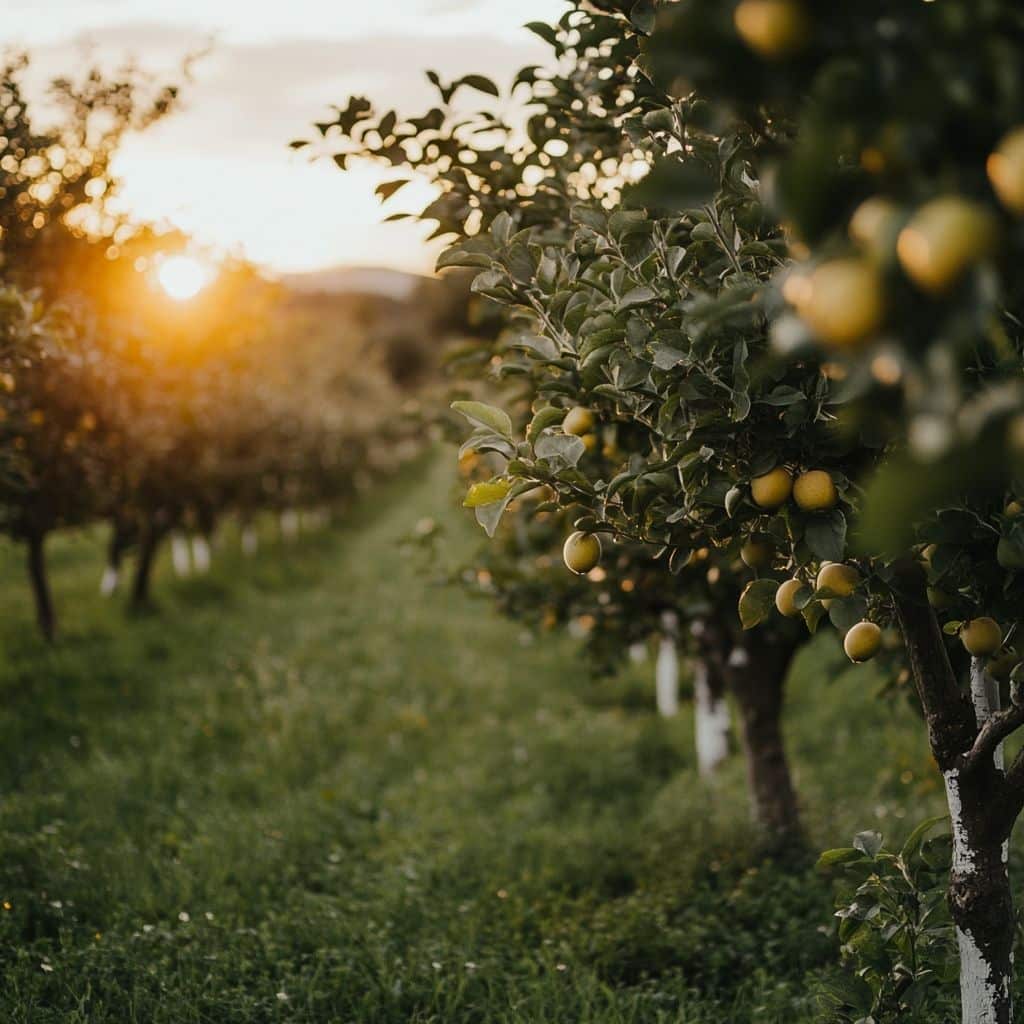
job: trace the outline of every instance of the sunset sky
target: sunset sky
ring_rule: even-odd
[[[545,45],[520,27],[529,20],[553,19],[566,9],[562,0],[299,0],[254,3],[249,0],[27,0],[6,0],[0,28],[0,49],[28,48],[34,56],[37,76],[63,74],[85,67],[90,58],[117,62],[133,56],[143,68],[166,71],[212,42],[212,52],[195,67],[195,82],[185,90],[185,108],[149,132],[130,141],[119,160],[126,204],[144,218],[170,220],[207,244],[235,250],[277,271],[303,271],[338,265],[385,266],[424,272],[432,267],[433,251],[423,244],[424,228],[380,223],[385,213],[413,206],[417,197],[410,186],[383,211],[371,193],[386,172],[367,166],[344,175],[328,163],[313,164],[286,149],[290,139],[307,136],[310,123],[355,91],[410,113],[420,113],[431,100],[422,69],[432,67],[446,77],[482,70],[503,85],[518,67],[545,59]]]

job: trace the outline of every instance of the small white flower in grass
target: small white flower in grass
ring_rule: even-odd
[[[206,920],[211,922],[215,919],[215,915],[210,912],[205,912],[204,916]]]
[[[438,971],[442,969],[442,964],[437,961],[432,961],[431,966],[433,970]]]
[[[154,929],[155,926],[151,924],[145,924],[142,929],[144,933],[151,933]]]
[[[181,911],[178,916],[178,920],[183,923],[187,923],[190,921],[190,917],[189,913],[185,911]]]
[[[478,969],[478,965],[474,962],[470,961],[466,961],[464,966],[467,970],[472,971]]]
[[[279,1001],[284,1002],[288,1001],[289,997],[287,993],[283,991],[276,992],[276,997]]]
[[[564,972],[568,970],[568,966],[564,963],[560,963],[556,965],[556,970],[560,972]]]

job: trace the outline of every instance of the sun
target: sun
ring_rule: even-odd
[[[175,256],[167,259],[160,265],[157,276],[160,285],[169,297],[177,301],[186,301],[198,294],[207,283],[210,275],[207,267],[196,259],[186,256]]]

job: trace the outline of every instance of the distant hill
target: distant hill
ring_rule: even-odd
[[[294,291],[310,294],[317,293],[343,294],[348,293],[381,295],[399,301],[407,301],[424,276],[386,268],[372,267],[339,267],[305,273],[284,275],[281,282]]]

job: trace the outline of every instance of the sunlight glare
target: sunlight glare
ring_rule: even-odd
[[[195,259],[185,256],[175,256],[164,261],[158,271],[159,283],[168,296],[177,301],[186,301],[198,294],[207,283],[208,276],[207,269]]]

